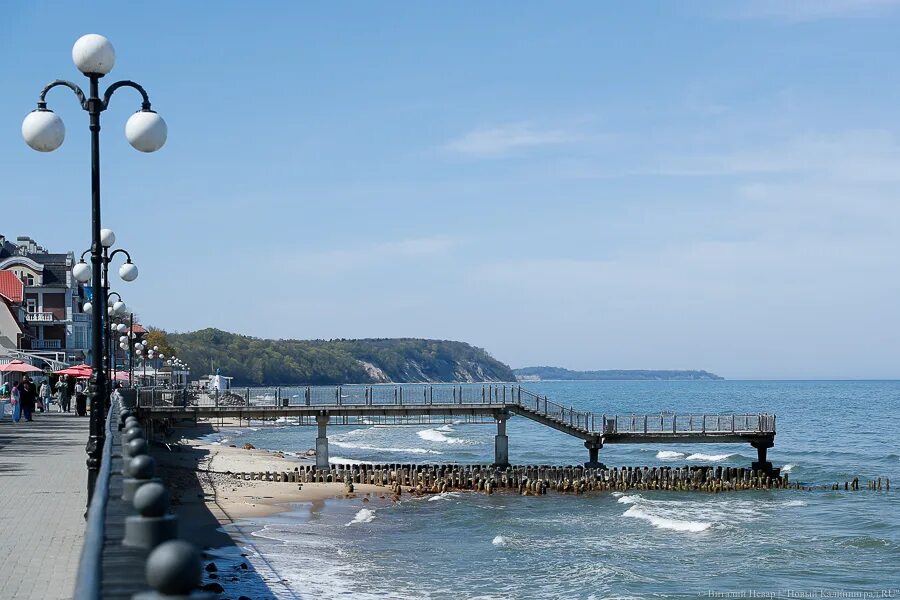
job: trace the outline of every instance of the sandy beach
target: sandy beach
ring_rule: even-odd
[[[321,503],[329,499],[347,499],[365,503],[370,500],[390,501],[390,489],[373,485],[355,484],[353,493],[348,493],[343,483],[294,483],[237,479],[230,474],[238,472],[292,471],[296,466],[313,464],[315,457],[295,456],[254,448],[246,449],[230,442],[211,442],[201,439],[218,431],[220,427],[202,424],[198,427],[179,428],[170,449],[157,448],[152,452],[157,461],[159,475],[170,483],[173,509],[179,516],[181,535],[195,540],[203,547],[217,547],[233,543],[228,535],[218,529],[224,525],[231,525],[242,518],[261,517],[289,510],[291,504],[301,502]],[[235,429],[224,422],[222,429]]]

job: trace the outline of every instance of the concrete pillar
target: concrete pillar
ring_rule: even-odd
[[[495,437],[495,456],[494,467],[505,468],[509,466],[508,437],[506,433],[506,422],[509,416],[508,413],[502,412],[495,417],[497,422],[497,433]]]
[[[316,420],[318,428],[318,432],[316,442],[316,468],[320,470],[327,470],[329,466],[328,441],[327,437],[326,428],[329,418],[327,414],[321,414],[316,416]]]
[[[601,441],[597,440],[589,440],[584,443],[589,452],[589,461],[584,464],[584,468],[598,469],[598,468],[602,469],[606,467],[599,460],[599,451],[603,445]]]
[[[767,460],[767,449],[773,446],[771,443],[761,442],[754,442],[750,445],[757,449],[758,456],[758,460],[752,463],[752,469],[761,471],[771,476],[776,477],[779,475],[779,469],[774,469],[772,463]]]

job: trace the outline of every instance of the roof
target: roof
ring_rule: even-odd
[[[36,262],[44,265],[42,277],[42,287],[66,287],[68,268],[68,264],[69,254],[61,253],[31,253],[26,256]]]
[[[141,334],[148,333],[148,329],[147,331],[141,324],[135,323],[132,328],[132,332],[137,334]]]
[[[10,271],[0,271],[0,294],[11,302],[17,304],[21,303],[23,299],[23,291],[24,287],[22,283],[14,273]]]

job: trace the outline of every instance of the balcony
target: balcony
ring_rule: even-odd
[[[57,350],[62,349],[62,340],[30,340],[31,350]]]
[[[52,312],[28,312],[25,316],[27,321],[32,323],[37,322],[53,322],[58,320]]]

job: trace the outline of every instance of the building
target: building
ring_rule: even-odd
[[[84,362],[89,359],[91,332],[91,317],[81,309],[85,300],[85,288],[70,274],[76,258],[72,252],[52,253],[27,236],[20,236],[13,242],[0,234],[0,301],[12,314],[12,319],[0,315],[0,353],[21,352],[60,362]],[[17,323],[19,331],[11,324],[13,320]],[[22,285],[20,289],[15,284],[16,280]],[[6,312],[0,304],[0,313]]]

